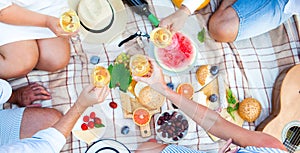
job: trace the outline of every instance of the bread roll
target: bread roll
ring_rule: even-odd
[[[244,121],[252,122],[256,120],[259,116],[261,111],[261,105],[259,101],[253,98],[247,98],[240,102],[239,104],[238,113],[242,119],[246,120]]]

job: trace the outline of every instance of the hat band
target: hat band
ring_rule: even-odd
[[[109,3],[110,8],[112,12],[112,17],[110,22],[107,26],[102,29],[97,29],[99,30],[95,29],[92,29],[88,27],[85,25],[80,20],[80,23],[83,27],[84,29],[92,33],[101,33],[107,31],[112,25],[114,21],[114,11],[110,3],[111,2],[108,2],[108,0],[106,1]]]

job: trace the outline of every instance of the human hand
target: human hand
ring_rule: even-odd
[[[156,63],[154,59],[150,58],[148,58],[151,65],[151,71],[149,75],[149,77],[143,77],[133,76],[133,79],[137,81],[141,81],[148,84],[149,86],[155,90],[160,91],[158,92],[163,92],[164,88],[166,85],[164,78],[164,76],[162,70]]]
[[[48,16],[46,22],[47,27],[54,33],[55,33],[56,36],[60,37],[69,38],[69,37],[77,35],[78,31],[74,32],[67,32],[65,31],[61,28],[59,18],[54,17],[50,16]]]
[[[10,102],[15,104],[21,107],[27,106],[31,105],[34,101],[39,100],[47,100],[51,99],[50,93],[41,85],[38,84],[38,83],[34,83],[26,86],[22,87],[21,87],[13,91],[12,95],[9,101]]]
[[[230,139],[228,139],[224,146],[217,152],[220,153],[236,153],[238,150],[237,146],[234,150],[231,150],[230,146],[232,142],[232,141],[231,137]]]
[[[78,98],[77,102],[80,106],[87,107],[91,106],[91,105],[103,102],[107,96],[109,92],[109,90],[107,86],[105,86],[102,88],[96,88],[96,87],[92,85],[88,85],[88,86],[83,89],[85,90],[83,90]]]
[[[168,29],[173,33],[175,33],[181,29],[184,25],[187,19],[190,14],[189,10],[184,6],[181,6],[177,11],[161,20],[159,25],[160,27],[164,27]]]

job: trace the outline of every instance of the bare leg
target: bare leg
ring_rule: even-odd
[[[49,127],[56,123],[62,116],[62,114],[58,111],[54,109],[50,108],[26,108],[24,112],[21,124],[20,133],[20,139],[25,138],[32,137],[32,135],[41,130]]]
[[[236,0],[223,0],[217,11],[213,13],[213,14],[210,18],[208,25],[208,30],[211,37],[217,41],[224,42],[233,42],[236,38],[238,33],[239,23],[239,19],[235,11],[231,6],[232,4],[236,2]]]
[[[155,142],[145,142],[140,145],[139,146],[136,151],[136,153],[159,153],[168,145],[164,144],[160,144]]]
[[[55,38],[43,39],[37,40],[40,54],[38,63],[36,66],[37,69],[53,72],[62,69],[68,65],[70,58],[70,44],[68,39],[59,37]]]
[[[0,47],[0,78],[6,79],[10,78],[19,77],[23,76],[30,72],[35,66],[38,60],[39,56],[38,48],[37,44],[35,40],[27,40],[25,41],[20,41],[11,43],[1,46]]]

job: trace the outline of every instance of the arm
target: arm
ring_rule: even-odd
[[[166,17],[161,20],[159,26],[167,28],[172,32],[174,33],[181,29],[184,25],[188,17],[205,1],[203,0],[184,0],[180,7],[177,11],[170,15]]]
[[[81,93],[79,97],[76,102],[61,119],[50,128],[38,132],[31,138],[27,138],[15,143],[9,145],[5,145],[0,147],[0,152],[7,153],[23,152],[30,153],[42,152],[57,153],[61,150],[66,141],[66,139],[70,134],[73,127],[81,115],[85,110],[85,109],[94,104],[100,103],[104,101],[109,92],[108,87],[100,88],[96,88],[90,85],[84,89]]]
[[[214,135],[222,139],[227,140],[231,138],[235,144],[244,147],[248,146],[265,147],[276,148],[280,149],[285,150],[284,146],[280,141],[273,137],[264,133],[256,131],[251,131],[238,126],[228,121],[221,117],[220,117],[218,113],[204,106],[182,96],[178,94],[174,91],[167,87],[164,78],[162,71],[155,62],[154,60],[150,60],[152,64],[153,68],[152,73],[150,78],[142,77],[138,77],[134,76],[134,80],[138,81],[142,81],[148,84],[155,90],[159,92],[165,96],[169,99],[181,110],[203,128]]]
[[[41,14],[21,7],[15,4],[11,5],[1,10],[0,8],[0,22],[6,23],[7,24],[25,26],[32,26],[49,28],[50,30],[58,36],[62,36],[67,37],[74,35],[78,32],[70,33],[66,32],[60,27],[59,22],[59,18],[54,17],[52,16]]]

